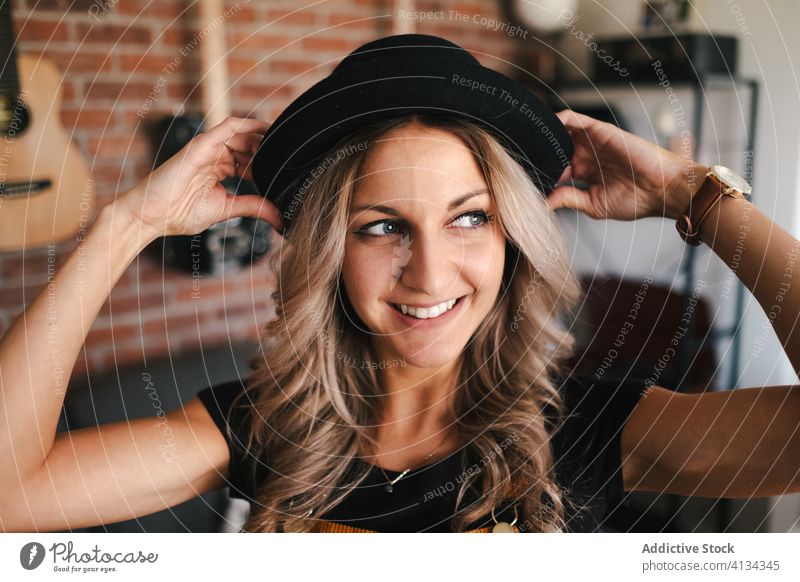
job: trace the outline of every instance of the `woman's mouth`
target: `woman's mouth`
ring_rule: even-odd
[[[464,302],[465,295],[455,299],[449,300],[428,308],[416,308],[400,304],[389,303],[391,309],[406,325],[425,328],[440,324],[452,318],[455,312],[460,311],[461,306]]]

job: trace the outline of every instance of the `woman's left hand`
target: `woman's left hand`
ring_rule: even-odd
[[[556,113],[571,135],[575,148],[571,166],[565,170],[559,181],[566,184],[559,186],[548,196],[547,203],[552,208],[571,208],[582,211],[592,218],[601,219],[631,220],[652,216],[676,218],[686,209],[693,194],[703,180],[707,168],[625,131],[618,127],[569,110]],[[570,180],[586,182],[589,190],[580,189],[571,185]]]
[[[284,229],[279,209],[270,201],[258,194],[237,195],[227,192],[220,182],[230,176],[252,179],[252,160],[270,124],[265,121],[246,118],[229,117],[214,127],[193,137],[181,150],[147,176],[130,191],[120,196],[115,202],[116,209],[130,217],[152,241],[159,236],[192,235],[202,232],[214,224],[236,217],[255,217],[267,222],[280,232]]]

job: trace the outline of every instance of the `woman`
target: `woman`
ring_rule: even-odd
[[[282,114],[273,127],[255,120],[231,119],[192,140],[182,152],[103,210],[87,236],[57,274],[49,293],[41,292],[0,344],[0,370],[3,394],[0,521],[6,530],[51,530],[113,522],[167,508],[214,488],[230,485],[234,494],[252,500],[246,531],[593,531],[623,491],[658,491],[714,497],[765,496],[799,491],[796,422],[800,409],[797,387],[775,387],[688,395],[629,382],[617,385],[573,378],[563,366],[573,342],[560,320],[580,298],[551,210],[572,207],[597,218],[680,217],[694,198],[704,169],[612,126],[565,110],[557,115],[576,145],[570,169],[547,163],[572,148],[523,131],[523,150],[542,156],[536,169],[517,156],[514,146],[467,115],[412,113],[366,122],[323,151],[334,161],[302,184],[309,167],[296,163],[293,180],[280,175],[291,155],[269,144],[288,118]],[[163,432],[147,418],[56,435],[55,427],[62,402],[47,337],[71,368],[91,323],[115,282],[140,250],[159,235],[195,233],[231,216],[258,216],[285,233],[286,244],[277,260],[276,318],[267,324],[268,343],[247,380],[209,388],[167,417],[180,456],[158,454]],[[700,224],[699,237],[730,265],[746,217],[748,229],[737,272],[765,309],[770,309],[800,244],[745,200],[722,197]],[[796,369],[800,347],[792,329],[800,297],[790,286],[773,325]],[[228,197],[217,182],[228,174],[254,178],[275,204],[259,196]],[[587,181],[587,191],[553,183],[559,178]],[[474,96],[465,102],[489,103],[489,118],[497,102]]]

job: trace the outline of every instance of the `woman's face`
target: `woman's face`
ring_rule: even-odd
[[[405,361],[407,365],[425,368],[439,367],[456,359],[477,327],[494,306],[500,288],[505,256],[505,239],[497,220],[493,201],[476,160],[461,139],[446,131],[409,125],[391,131],[371,146],[361,179],[357,183],[350,209],[350,226],[347,233],[343,280],[349,300],[371,335],[378,356],[390,366]]]

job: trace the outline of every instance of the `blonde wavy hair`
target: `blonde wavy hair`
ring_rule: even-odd
[[[269,266],[279,275],[273,297],[277,316],[265,325],[266,346],[249,360],[253,370],[244,383],[249,415],[246,444],[250,454],[268,464],[269,477],[259,488],[243,531],[272,532],[291,520],[293,531],[311,531],[315,520],[340,503],[370,473],[370,465],[357,463],[361,451],[373,450],[380,416],[381,387],[375,368],[352,366],[351,361],[377,362],[368,334],[353,325],[353,312],[341,282],[351,199],[371,144],[390,130],[409,124],[446,130],[459,137],[476,158],[496,206],[498,218],[506,238],[506,260],[502,286],[495,305],[464,348],[452,413],[464,453],[488,460],[480,471],[464,477],[457,495],[457,509],[450,521],[452,531],[462,531],[503,502],[512,490],[521,510],[520,530],[548,532],[564,530],[566,495],[556,483],[550,437],[563,423],[563,402],[553,380],[562,377],[575,342],[562,317],[571,313],[583,294],[563,247],[562,234],[541,193],[509,152],[482,126],[462,117],[418,112],[383,121],[358,130],[330,151],[328,168],[289,190],[298,208],[281,253],[273,255]],[[466,491],[474,485],[478,501],[461,507]]]

